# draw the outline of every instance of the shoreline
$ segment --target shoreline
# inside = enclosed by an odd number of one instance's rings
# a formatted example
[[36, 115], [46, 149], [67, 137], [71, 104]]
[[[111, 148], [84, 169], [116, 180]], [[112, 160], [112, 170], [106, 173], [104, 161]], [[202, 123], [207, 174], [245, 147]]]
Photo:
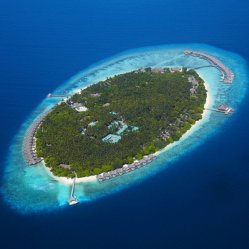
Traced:
[[[44, 160], [42, 160], [41, 163], [43, 167], [50, 177], [57, 181], [62, 183], [66, 185], [72, 185], [74, 180], [74, 178], [62, 177], [56, 176], [51, 172], [50, 168], [46, 167]], [[97, 182], [97, 178], [96, 175], [92, 175], [92, 176], [78, 178], [77, 176], [76, 179], [75, 183], [90, 182]]]
[[[202, 118], [192, 125], [190, 129], [185, 133], [182, 136], [179, 140], [172, 143], [167, 146], [161, 150], [154, 153], [157, 156], [174, 146], [181, 141], [184, 140], [194, 132], [198, 127], [208, 116], [208, 112], [207, 108], [210, 108], [212, 103], [212, 97], [210, 92], [210, 88], [208, 82], [204, 80], [204, 85], [207, 92], [207, 94], [206, 101], [204, 106], [204, 110], [202, 114]], [[66, 185], [72, 185], [73, 183], [74, 178], [62, 177], [55, 176], [45, 164], [44, 160], [42, 160], [42, 164], [45, 169], [51, 178]], [[93, 176], [82, 177], [78, 178], [77, 176], [75, 183], [92, 182], [98, 182], [97, 177], [97, 175], [91, 175]], [[82, 89], [78, 90], [79, 91]]]
[[204, 106], [204, 110], [202, 114], [202, 118], [200, 120], [196, 121], [196, 123], [192, 125], [190, 129], [185, 133], [182, 136], [179, 140], [172, 143], [167, 146], [161, 150], [155, 153], [156, 157], [157, 156], [174, 146], [181, 141], [186, 139], [189, 136], [194, 133], [194, 132], [198, 127], [208, 116], [208, 112], [207, 108], [210, 108], [212, 104], [212, 97], [210, 92], [210, 88], [207, 82], [208, 81], [204, 81], [204, 85], [207, 92], [207, 94], [206, 101]]

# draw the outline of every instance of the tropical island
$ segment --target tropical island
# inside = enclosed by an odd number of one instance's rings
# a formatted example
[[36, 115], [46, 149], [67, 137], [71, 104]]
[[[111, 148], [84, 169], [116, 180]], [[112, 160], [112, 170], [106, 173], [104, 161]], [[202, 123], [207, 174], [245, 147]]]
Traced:
[[49, 112], [35, 133], [36, 141], [36, 153], [38, 157], [43, 158], [46, 165], [54, 175], [64, 177], [84, 177], [98, 174], [121, 168], [126, 164], [131, 164], [136, 160], [140, 160], [149, 155], [161, 150], [171, 143], [180, 139], [182, 135], [188, 131], [195, 122], [202, 118], [207, 95], [204, 82], [195, 71], [184, 68], [145, 68], [115, 76], [87, 87], [69, 98], [62, 101]]

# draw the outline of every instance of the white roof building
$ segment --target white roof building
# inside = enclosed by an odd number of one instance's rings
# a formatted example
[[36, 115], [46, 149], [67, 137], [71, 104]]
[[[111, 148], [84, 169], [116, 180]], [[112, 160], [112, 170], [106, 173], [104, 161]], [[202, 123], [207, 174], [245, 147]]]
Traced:
[[88, 110], [88, 108], [84, 106], [79, 106], [81, 107], [76, 107], [75, 110], [77, 110], [79, 112], [83, 112]]

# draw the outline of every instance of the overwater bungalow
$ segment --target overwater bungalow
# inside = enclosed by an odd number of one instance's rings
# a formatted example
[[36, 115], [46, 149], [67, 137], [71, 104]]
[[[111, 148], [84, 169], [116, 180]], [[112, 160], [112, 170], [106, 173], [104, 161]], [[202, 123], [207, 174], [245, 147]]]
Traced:
[[139, 168], [149, 163], [155, 159], [157, 157], [154, 155], [150, 155], [146, 156], [140, 160], [135, 160], [134, 163], [130, 164], [126, 164], [122, 166], [124, 167], [108, 172], [102, 173], [98, 175], [97, 174], [97, 179], [99, 182], [115, 177], [119, 176]]
[[223, 105], [220, 105], [217, 109], [218, 112], [222, 112], [226, 114], [230, 114], [234, 112], [234, 109], [228, 106], [221, 104]]

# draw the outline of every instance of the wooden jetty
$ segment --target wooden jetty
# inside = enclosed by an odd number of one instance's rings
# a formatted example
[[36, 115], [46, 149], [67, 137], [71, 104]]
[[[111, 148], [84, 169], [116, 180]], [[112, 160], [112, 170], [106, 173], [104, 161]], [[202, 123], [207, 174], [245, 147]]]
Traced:
[[230, 107], [223, 104], [221, 105], [217, 108], [218, 113], [219, 112], [221, 112], [227, 115], [227, 114], [231, 114], [234, 113], [234, 109]]
[[78, 203], [76, 196], [74, 194], [75, 185], [76, 179], [76, 175], [75, 178], [73, 180], [72, 189], [71, 187], [71, 192], [70, 196], [68, 200], [69, 205], [73, 205]]
[[97, 180], [100, 182], [116, 177], [124, 174], [137, 169], [141, 167], [146, 165], [156, 159], [156, 156], [152, 154], [152, 155], [145, 156], [145, 157], [138, 161], [139, 160], [134, 161], [134, 163], [128, 165], [128, 164], [123, 165], [123, 167], [121, 168], [116, 169], [112, 171], [107, 172], [97, 175]]
[[213, 56], [209, 55], [199, 51], [187, 50], [185, 50], [184, 53], [185, 55], [189, 55], [201, 58], [209, 62], [210, 64], [210, 65], [214, 66], [221, 72], [222, 76], [222, 81], [225, 83], [232, 83], [234, 78], [234, 75], [232, 71], [227, 67], [219, 60]]
[[44, 119], [52, 110], [48, 110], [43, 114], [36, 120], [34, 121], [28, 130], [25, 137], [23, 145], [24, 155], [26, 162], [30, 165], [34, 165], [38, 163], [42, 160], [41, 158], [37, 157], [36, 153], [35, 134], [35, 133], [37, 129], [43, 121]]

